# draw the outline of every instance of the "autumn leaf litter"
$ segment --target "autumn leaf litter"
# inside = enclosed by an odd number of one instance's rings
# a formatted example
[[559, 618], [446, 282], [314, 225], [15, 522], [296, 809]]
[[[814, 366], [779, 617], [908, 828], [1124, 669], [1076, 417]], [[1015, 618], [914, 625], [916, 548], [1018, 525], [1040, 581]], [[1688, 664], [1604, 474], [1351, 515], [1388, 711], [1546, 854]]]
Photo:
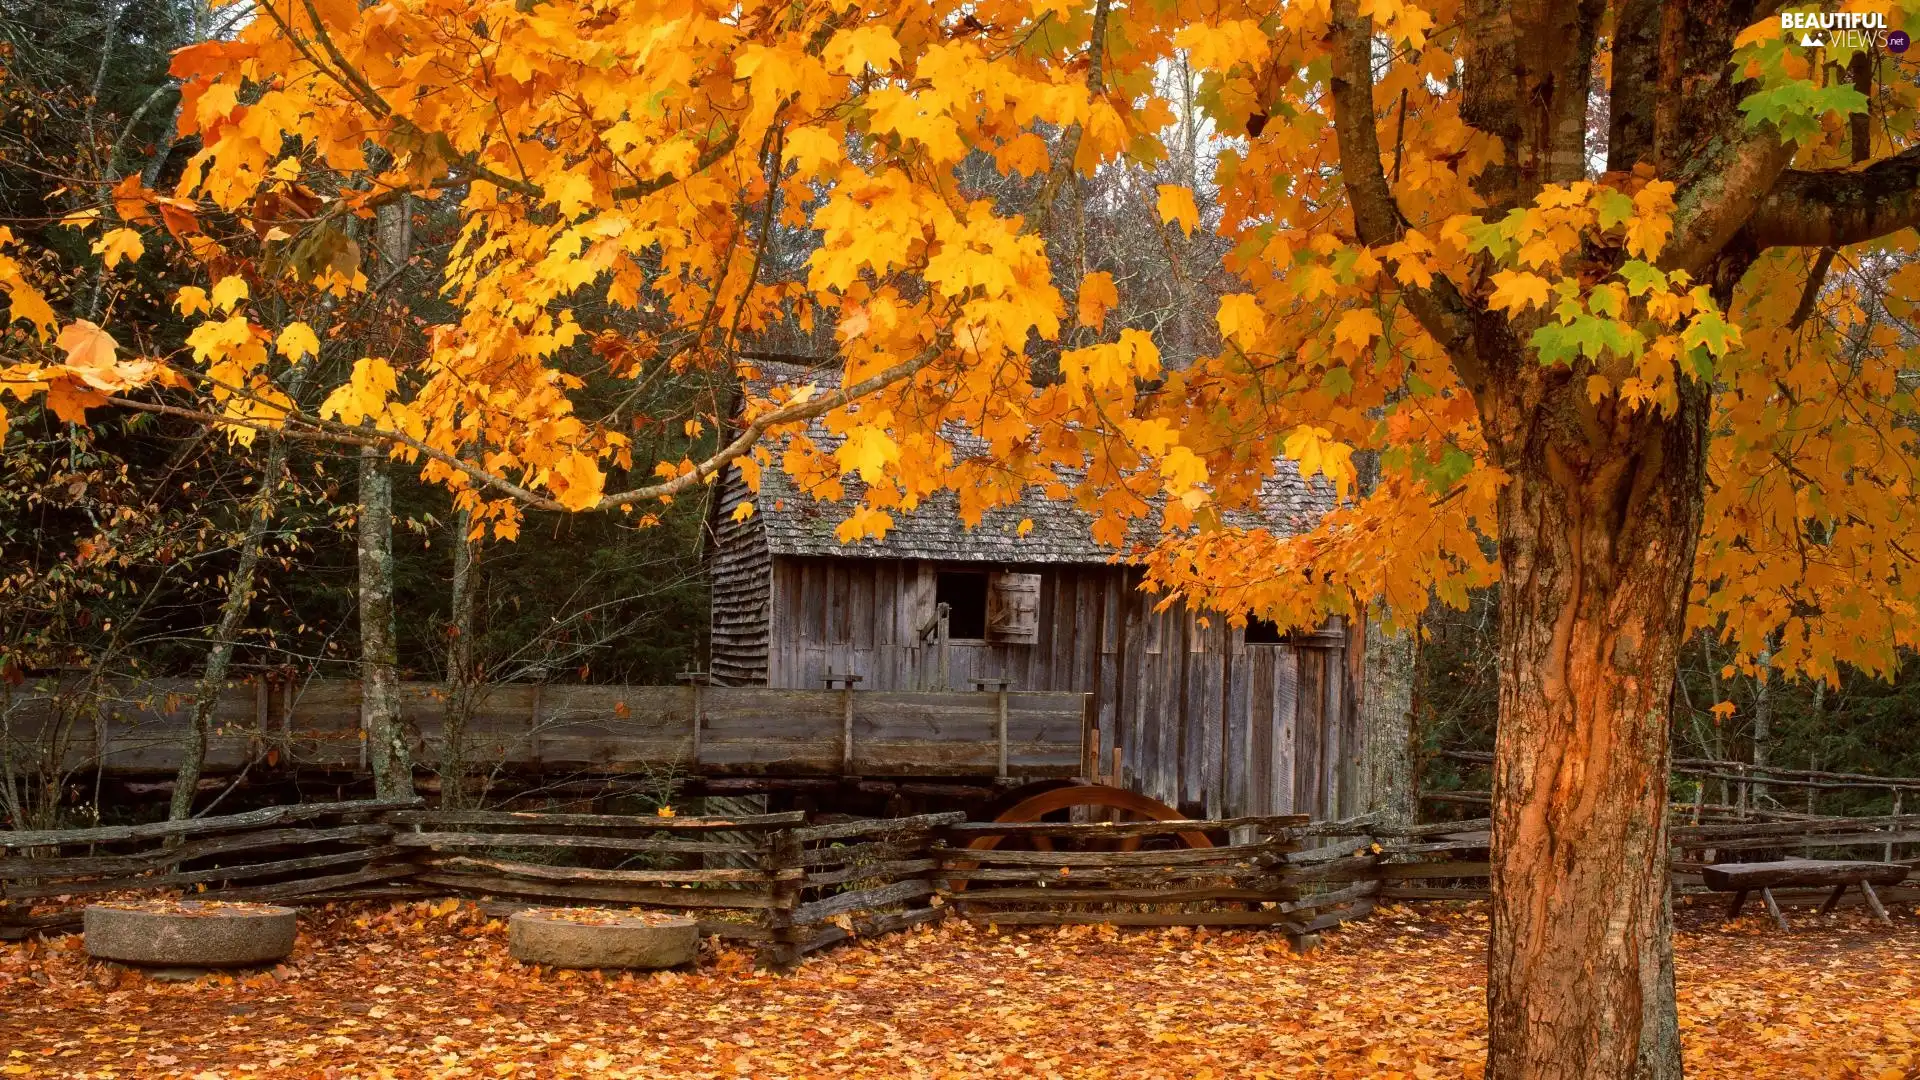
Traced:
[[[1480, 1075], [1484, 1058], [1484, 911], [1476, 906], [1394, 907], [1328, 936], [1319, 952], [1296, 957], [1279, 934], [1178, 929], [1129, 932], [1083, 927], [993, 933], [958, 921], [818, 953], [792, 975], [755, 971], [747, 951], [709, 941], [695, 970], [647, 974], [574, 973], [524, 967], [506, 956], [504, 923], [466, 903], [305, 911], [295, 956], [270, 972], [207, 975], [193, 982], [165, 982], [87, 960], [78, 936], [0, 946], [0, 1076], [59, 1077], [717, 1077], [1321, 1077], [1389, 1080]], [[1909, 1080], [1920, 1076], [1919, 920], [1904, 914], [1890, 931], [1849, 912], [1824, 920], [1805, 915], [1787, 936], [1755, 917], [1723, 925], [1713, 911], [1680, 913], [1680, 1010], [1692, 1078], [1834, 1077]]]

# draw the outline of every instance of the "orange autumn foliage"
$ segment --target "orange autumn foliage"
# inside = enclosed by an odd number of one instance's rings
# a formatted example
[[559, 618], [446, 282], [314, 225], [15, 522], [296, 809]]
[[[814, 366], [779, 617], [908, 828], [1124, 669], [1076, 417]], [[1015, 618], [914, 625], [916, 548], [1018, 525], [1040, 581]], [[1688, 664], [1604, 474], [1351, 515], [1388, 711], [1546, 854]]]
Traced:
[[[137, 356], [113, 328], [56, 314], [12, 236], [0, 230], [0, 284], [22, 345], [0, 373], [0, 391], [71, 418], [161, 386], [184, 389], [240, 438], [277, 427], [384, 441], [507, 537], [525, 508], [634, 509], [698, 489], [724, 468], [785, 468], [819, 490], [856, 475], [866, 482], [841, 536], [884, 534], [892, 515], [950, 487], [969, 518], [1037, 483], [1096, 514], [1098, 535], [1119, 547], [1133, 518], [1157, 513], [1162, 540], [1132, 553], [1166, 593], [1302, 625], [1374, 603], [1400, 622], [1494, 579], [1495, 496], [1508, 477], [1488, 461], [1474, 405], [1443, 348], [1402, 306], [1403, 293], [1449, 279], [1510, 320], [1542, 363], [1580, 365], [1590, 398], [1633, 410], [1668, 410], [1687, 379], [1714, 387], [1712, 467], [1691, 619], [1784, 668], [1829, 678], [1842, 661], [1885, 671], [1898, 648], [1920, 645], [1914, 436], [1911, 231], [1853, 248], [1803, 326], [1786, 325], [1812, 253], [1781, 248], [1762, 255], [1730, 311], [1662, 255], [1676, 223], [1675, 181], [1645, 170], [1544, 187], [1527, 206], [1485, 221], [1474, 185], [1502, 148], [1464, 120], [1453, 74], [1465, 44], [1456, 0], [1370, 3], [1363, 10], [1384, 54], [1373, 98], [1404, 234], [1372, 248], [1348, 229], [1327, 75], [1327, 5], [1071, 5], [1045, 0], [777, 5], [716, 2], [268, 0], [236, 36], [179, 52], [182, 130], [204, 140], [176, 190], [146, 191], [132, 178], [74, 219], [112, 273], [166, 243], [208, 269], [175, 285], [178, 311], [199, 321], [177, 353]], [[1218, 304], [1218, 351], [1173, 371], [1142, 329], [1106, 325], [1118, 294], [1109, 273], [1058, 284], [1038, 220], [1068, 173], [1158, 159], [1172, 108], [1154, 74], [1180, 56], [1199, 74], [1202, 106], [1223, 139], [1215, 214], [1182, 185], [1160, 185], [1154, 202], [1169, 231], [1218, 230], [1240, 287]], [[200, 226], [216, 214], [250, 223], [286, 287], [342, 297], [371, 287], [348, 234], [401, 195], [452, 200], [462, 221], [443, 284], [454, 310], [419, 357], [359, 356], [315, 411], [296, 413], [271, 375], [320, 351], [320, 333], [301, 319], [273, 325], [226, 242]], [[752, 425], [709, 457], [635, 461], [629, 431], [576, 407], [582, 380], [566, 363], [601, 332], [580, 313], [589, 301], [664, 316], [673, 332], [623, 345], [610, 374], [638, 382], [658, 371], [732, 374], [740, 338], [794, 310], [835, 320], [846, 374], [842, 393], [780, 392], [745, 404]], [[1793, 137], [1800, 166], [1845, 163], [1845, 117], [1863, 107], [1827, 82], [1811, 54], [1759, 25], [1742, 37], [1736, 61], [1758, 87], [1750, 114]], [[1226, 527], [1220, 512], [1248, 505], [1281, 453], [1347, 496], [1340, 509], [1297, 538]], [[803, 281], [759, 281], [753, 208], [779, 195], [781, 225], [818, 231]], [[1894, 79], [1875, 102], [1878, 150], [1895, 154], [1912, 142], [1913, 84]], [[968, 158], [1042, 189], [1023, 207], [984, 201], [955, 178]], [[795, 434], [820, 413], [844, 440], [830, 453], [798, 437], [778, 456], [756, 438]], [[1031, 342], [1062, 342], [1057, 378], [1034, 379]], [[1357, 460], [1377, 461], [1377, 485], [1357, 488]], [[984, 454], [956, 449], [957, 429], [984, 438]]]

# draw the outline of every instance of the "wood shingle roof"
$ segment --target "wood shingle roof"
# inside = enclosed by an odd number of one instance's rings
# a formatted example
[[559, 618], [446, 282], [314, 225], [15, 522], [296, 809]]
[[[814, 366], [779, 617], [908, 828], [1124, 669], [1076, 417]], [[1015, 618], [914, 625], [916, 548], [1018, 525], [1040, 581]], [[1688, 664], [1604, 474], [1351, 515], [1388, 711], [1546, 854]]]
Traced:
[[[802, 491], [780, 467], [764, 468], [755, 507], [771, 553], [777, 556], [817, 556], [1003, 563], [1062, 564], [1107, 563], [1121, 551], [1095, 541], [1091, 530], [1096, 517], [1066, 500], [1048, 498], [1041, 489], [1030, 486], [1016, 503], [987, 511], [978, 525], [968, 529], [959, 517], [957, 497], [950, 490], [937, 493], [912, 511], [889, 510], [894, 524], [885, 537], [842, 544], [835, 532], [862, 493], [858, 479], [846, 479], [843, 499], [832, 503]], [[1227, 511], [1227, 523], [1240, 527], [1264, 527], [1286, 535], [1303, 531], [1334, 505], [1334, 491], [1322, 477], [1306, 482], [1291, 462], [1283, 460], [1262, 485], [1260, 510]], [[829, 389], [840, 386], [839, 369], [754, 358], [761, 386], [812, 383]], [[1160, 530], [1151, 513], [1134, 522], [1128, 543], [1150, 543]], [[841, 440], [816, 419], [807, 432], [819, 447], [830, 452]], [[984, 453], [985, 443], [963, 435], [953, 440], [963, 454], [974, 441]], [[728, 483], [740, 483], [738, 470], [728, 470]], [[1027, 534], [1020, 535], [1021, 522], [1032, 522]]]

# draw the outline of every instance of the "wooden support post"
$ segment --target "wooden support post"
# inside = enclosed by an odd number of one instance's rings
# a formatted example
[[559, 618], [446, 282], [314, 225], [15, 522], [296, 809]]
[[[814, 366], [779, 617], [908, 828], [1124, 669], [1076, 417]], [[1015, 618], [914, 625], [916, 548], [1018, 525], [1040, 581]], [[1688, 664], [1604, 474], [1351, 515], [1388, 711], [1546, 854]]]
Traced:
[[1761, 892], [1768, 912], [1780, 930], [1784, 932], [1789, 930], [1789, 926], [1770, 888], [1763, 888]]
[[824, 678], [828, 689], [843, 689], [842, 736], [842, 776], [856, 776], [854, 765], [854, 750], [855, 746], [854, 725], [855, 702], [854, 697], [855, 685], [864, 680], [864, 676], [851, 673], [839, 674], [830, 666]]
[[1820, 909], [1819, 913], [1825, 915], [1832, 912], [1844, 895], [1847, 886], [1843, 884], [1835, 887]]
[[951, 689], [949, 654], [950, 620], [950, 605], [943, 603], [936, 606], [937, 625], [936, 629], [938, 653], [938, 674], [939, 684], [937, 689], [944, 691]]
[[1887, 912], [1878, 897], [1871, 883], [1863, 880], [1859, 884], [1868, 906], [1878, 921], [1885, 925], [1891, 925], [1891, 921]]
[[1010, 680], [1003, 678], [977, 678], [972, 680], [976, 690], [996, 693], [995, 737], [997, 745], [997, 767], [996, 776], [1001, 779], [1009, 778], [1008, 721], [1009, 702], [1008, 693]]
[[700, 762], [704, 721], [704, 687], [711, 683], [711, 673], [693, 670], [677, 673], [676, 680], [690, 685], [692, 693], [691, 718], [690, 764], [697, 768]]
[[1743, 907], [1748, 894], [1748, 889], [1738, 889], [1734, 895], [1727, 912], [1726, 918], [1731, 919], [1738, 917]]
[[854, 730], [854, 703], [853, 688], [850, 681], [843, 693], [842, 769], [843, 775], [854, 775], [854, 747], [855, 743]]

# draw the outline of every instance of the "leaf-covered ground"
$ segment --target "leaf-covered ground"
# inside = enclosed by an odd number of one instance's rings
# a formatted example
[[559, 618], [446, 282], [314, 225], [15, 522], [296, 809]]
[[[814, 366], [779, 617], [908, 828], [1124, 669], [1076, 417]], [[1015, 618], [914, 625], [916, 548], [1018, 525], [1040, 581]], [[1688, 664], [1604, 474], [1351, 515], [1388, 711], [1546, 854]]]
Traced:
[[[319, 913], [307, 919], [295, 957], [274, 972], [168, 984], [87, 962], [75, 936], [44, 945], [0, 946], [0, 1075], [59, 1077], [916, 1077], [1055, 1076], [1396, 1078], [1478, 1076], [1484, 1056], [1483, 913], [1477, 909], [1395, 908], [1329, 936], [1321, 951], [1297, 958], [1276, 934], [1157, 931], [1121, 934], [1082, 928], [993, 934], [955, 923], [818, 954], [793, 975], [758, 973], [737, 950], [710, 952], [695, 972], [612, 978], [526, 969], [506, 957], [503, 927], [471, 906], [425, 905]], [[1907, 1080], [1920, 1075], [1920, 920], [1904, 912], [1890, 931], [1847, 912], [1827, 920], [1804, 913], [1785, 937], [1752, 917], [1727, 926], [1706, 910], [1682, 913], [1678, 948], [1689, 1074], [1697, 1078], [1854, 1077]]]

